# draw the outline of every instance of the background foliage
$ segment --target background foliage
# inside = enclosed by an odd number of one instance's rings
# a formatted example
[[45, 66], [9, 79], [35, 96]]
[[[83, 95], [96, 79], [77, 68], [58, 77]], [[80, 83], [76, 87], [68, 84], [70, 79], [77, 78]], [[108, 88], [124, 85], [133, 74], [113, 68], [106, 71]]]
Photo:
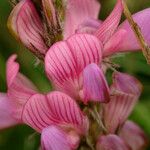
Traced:
[[[26, 50], [18, 43], [16, 41], [9, 33], [6, 26], [7, 19], [12, 8], [8, 0], [0, 0], [0, 91], [6, 92], [5, 66], [5, 63], [8, 57], [13, 53], [17, 53], [19, 62], [21, 67], [21, 71], [33, 81], [40, 91], [45, 92], [51, 89], [49, 82], [46, 78], [44, 73], [44, 69], [42, 65], [35, 66], [36, 60], [31, 53]], [[147, 65], [145, 60], [141, 53], [140, 52], [136, 53], [128, 54], [124, 55], [120, 55], [114, 58], [114, 61], [121, 65], [120, 70], [126, 72], [135, 76], [142, 82], [144, 87], [142, 95], [139, 102], [136, 106], [130, 118], [136, 122], [145, 130], [146, 134], [150, 137], [150, 66]], [[32, 129], [26, 126], [23, 125], [15, 127], [6, 130], [0, 131], [0, 150], [36, 150], [39, 145], [39, 135], [35, 133]], [[128, 5], [132, 13], [136, 12], [145, 8], [150, 7], [150, 0], [128, 0]], [[116, 0], [101, 0], [102, 8], [100, 14], [100, 18], [103, 19], [109, 14], [112, 9], [114, 5]]]

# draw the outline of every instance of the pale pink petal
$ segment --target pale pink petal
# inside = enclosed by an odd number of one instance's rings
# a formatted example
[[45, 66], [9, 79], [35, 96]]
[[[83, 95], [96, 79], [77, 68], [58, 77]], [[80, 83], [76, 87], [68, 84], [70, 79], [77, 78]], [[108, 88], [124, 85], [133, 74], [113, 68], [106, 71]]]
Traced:
[[139, 81], [133, 77], [129, 75], [117, 72], [113, 74], [113, 83], [111, 87], [111, 94], [112, 94], [110, 102], [107, 104], [103, 105], [104, 107], [103, 114], [104, 112], [104, 122], [107, 129], [109, 133], [115, 133], [120, 126], [124, 123], [132, 111], [140, 95], [141, 91], [141, 85]]
[[[73, 150], [77, 148], [79, 143], [79, 138], [74, 139], [72, 140], [67, 133], [62, 130], [56, 126], [50, 126], [48, 127], [43, 129], [41, 136], [41, 140], [42, 150]], [[76, 142], [74, 143], [71, 142]]]
[[121, 17], [123, 9], [121, 0], [117, 0], [117, 3], [115, 7], [111, 13], [98, 29], [95, 33], [95, 36], [97, 36], [101, 42], [105, 44], [110, 38], [116, 30], [119, 24]]
[[104, 135], [99, 137], [96, 148], [96, 150], [130, 150], [130, 149], [125, 143], [119, 136], [112, 134], [108, 134], [110, 135]]
[[18, 56], [14, 54], [13, 56], [12, 54], [11, 58], [10, 56], [7, 62], [6, 74], [7, 86], [9, 87], [10, 86], [17, 75], [19, 71], [19, 64], [16, 62], [15, 61], [17, 57]]
[[47, 49], [47, 47], [44, 42], [43, 37], [43, 32], [44, 32], [41, 20], [31, 0], [21, 0], [12, 11], [8, 20], [8, 27], [14, 36], [22, 42], [25, 46], [33, 51], [41, 54], [42, 55], [46, 53]]
[[147, 145], [148, 140], [144, 132], [138, 125], [131, 121], [126, 121], [122, 128], [121, 129], [119, 133], [119, 135], [126, 143], [126, 144], [130, 146], [132, 150], [140, 150], [145, 149], [145, 148]]
[[[119, 44], [118, 46], [111, 50], [113, 52], [110, 54], [114, 54], [118, 52], [125, 52], [132, 51], [136, 51], [140, 49], [141, 49], [141, 48], [134, 33], [131, 28], [131, 27], [128, 22], [127, 19], [126, 21], [122, 23], [119, 27], [118, 31], [116, 32], [120, 32], [120, 30], [126, 30], [126, 34], [124, 36], [123, 34], [123, 39]], [[139, 26], [140, 27], [144, 37], [149, 46], [150, 46], [150, 27], [149, 29], [150, 23], [150, 9], [148, 8], [133, 15], [133, 18], [135, 21]]]
[[18, 72], [19, 70], [19, 65], [16, 61], [15, 63], [16, 55], [13, 55], [8, 59], [7, 64], [6, 75], [7, 77], [8, 89], [7, 93], [8, 97], [10, 100], [12, 104], [14, 109], [13, 108], [13, 113], [14, 117], [20, 120], [21, 118], [21, 116], [22, 110], [25, 104], [30, 97], [31, 96], [36, 93], [35, 91], [37, 90], [33, 84], [24, 76]]
[[89, 65], [84, 69], [83, 74], [83, 94], [84, 98], [83, 98], [85, 103], [91, 100], [93, 101], [104, 102], [109, 102], [110, 97], [109, 94], [109, 88], [103, 72], [96, 64], [93, 63]]
[[13, 118], [12, 113], [12, 109], [10, 101], [7, 96], [6, 94], [2, 93], [0, 93], [0, 129], [2, 129], [13, 126], [19, 123], [16, 119]]
[[82, 88], [83, 84], [82, 77], [81, 75], [83, 70], [87, 65], [91, 63], [95, 63], [97, 64], [101, 62], [102, 52], [101, 53], [102, 48], [101, 44], [97, 38], [91, 35], [85, 34], [77, 34], [72, 36], [65, 41], [62, 42], [58, 42], [51, 47], [46, 55], [45, 60], [45, 68], [49, 79], [52, 80], [56, 88], [68, 94], [73, 97], [78, 98], [79, 98], [79, 92]]
[[87, 119], [83, 114], [78, 106], [75, 101], [68, 96], [63, 93], [59, 92], [53, 92], [49, 94], [45, 96], [46, 95], [37, 94], [31, 97], [27, 103], [24, 108], [24, 111], [22, 117], [23, 121], [30, 126], [40, 132], [41, 132], [42, 129], [49, 126], [53, 124], [56, 124], [63, 127], [74, 128], [76, 129], [78, 133], [82, 133], [81, 134], [86, 132], [88, 127], [88, 123]]
[[65, 24], [64, 36], [65, 40], [67, 38], [71, 35], [75, 33], [75, 31], [81, 23], [90, 18], [97, 19], [99, 13], [100, 7], [100, 5], [97, 0], [68, 0], [67, 5], [66, 3], [67, 7], [66, 9]]
[[83, 33], [94, 34], [97, 29], [99, 28], [102, 23], [102, 21], [95, 19], [90, 18], [86, 20], [81, 24], [79, 25], [77, 31], [76, 29], [76, 33]]
[[123, 29], [121, 29], [115, 33], [114, 34], [108, 41], [104, 46], [103, 57], [106, 57], [112, 55], [116, 53], [116, 51], [120, 45], [120, 43], [124, 42], [124, 37], [127, 33], [127, 31]]

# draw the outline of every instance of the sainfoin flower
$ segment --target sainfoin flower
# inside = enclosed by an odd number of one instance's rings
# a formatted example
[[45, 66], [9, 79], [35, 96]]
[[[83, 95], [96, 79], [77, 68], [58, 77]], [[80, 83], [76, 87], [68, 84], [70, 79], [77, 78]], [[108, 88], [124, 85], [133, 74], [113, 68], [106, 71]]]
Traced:
[[126, 121], [128, 117], [132, 111], [140, 95], [142, 88], [142, 87], [139, 81], [135, 78], [129, 75], [122, 73], [117, 72], [113, 74], [113, 83], [111, 86], [111, 99], [109, 103], [107, 104], [103, 104], [103, 107], [102, 114], [105, 127], [106, 127], [107, 135], [100, 135], [97, 142], [97, 150], [106, 150], [110, 148], [110, 146], [112, 150], [137, 150], [144, 149], [147, 144], [147, 138], [143, 131], [134, 123], [130, 121]]
[[97, 66], [101, 64], [102, 58], [102, 45], [98, 39], [92, 35], [84, 34], [77, 34], [70, 37], [66, 40], [62, 42], [58, 42], [51, 47], [48, 51], [45, 58], [45, 66], [46, 72], [50, 80], [52, 80], [54, 84], [57, 89], [62, 91], [77, 99], [81, 100], [85, 103], [86, 103], [91, 100], [95, 101], [108, 102], [109, 100], [109, 89], [103, 73], [102, 69]]
[[[27, 124], [41, 134], [41, 148], [44, 150], [72, 150], [80, 148], [90, 148], [98, 150], [139, 150], [146, 146], [147, 138], [142, 130], [134, 123], [127, 120], [139, 98], [142, 91], [142, 85], [137, 79], [130, 75], [116, 71], [112, 74], [113, 82], [111, 86], [108, 85], [102, 65], [105, 58], [110, 56], [119, 52], [134, 51], [140, 49], [139, 45], [133, 32], [127, 21], [119, 25], [123, 9], [122, 0], [117, 0], [116, 6], [108, 17], [103, 21], [97, 19], [100, 8], [100, 4], [95, 0], [67, 0], [64, 4], [65, 11], [64, 30], [62, 28], [57, 8], [54, 1], [50, 0], [41, 0], [42, 4], [41, 8], [42, 12], [37, 10], [32, 0], [21, 0], [14, 8], [9, 18], [8, 25], [15, 36], [18, 39], [37, 56], [44, 60], [45, 71], [55, 90], [45, 94], [40, 93], [30, 80], [19, 72], [19, 65], [16, 61], [16, 55], [12, 55], [8, 60], [6, 69], [7, 87], [7, 93], [0, 93], [0, 129], [19, 124]], [[149, 45], [150, 43], [150, 27], [150, 9], [146, 9], [132, 16], [141, 28], [143, 35]], [[92, 136], [90, 135], [90, 131], [93, 131]], [[101, 110], [98, 109], [101, 104]], [[44, 17], [41, 17], [43, 13]], [[130, 136], [131, 140], [128, 139]]]
[[[66, 149], [73, 149], [77, 147], [79, 143], [80, 136], [86, 134], [88, 127], [88, 120], [86, 116], [82, 113], [79, 107], [72, 98], [63, 93], [59, 92], [52, 92], [45, 95], [39, 94], [35, 87], [26, 77], [19, 73], [19, 64], [15, 60], [17, 55], [12, 55], [7, 62], [7, 81], [8, 89], [7, 94], [0, 94], [1, 103], [0, 108], [1, 115], [3, 115], [1, 118], [0, 128], [8, 127], [17, 124], [24, 123], [30, 126], [43, 135], [41, 140], [43, 149], [54, 149], [50, 147], [55, 144], [55, 149], [59, 149], [60, 147], [65, 150]], [[59, 140], [61, 141], [59, 144]]]

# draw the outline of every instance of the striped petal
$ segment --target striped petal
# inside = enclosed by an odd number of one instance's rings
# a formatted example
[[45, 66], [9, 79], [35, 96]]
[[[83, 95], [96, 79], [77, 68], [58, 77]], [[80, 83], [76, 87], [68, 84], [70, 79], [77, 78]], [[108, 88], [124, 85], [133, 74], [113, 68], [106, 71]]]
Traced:
[[99, 28], [95, 33], [95, 34], [99, 39], [101, 42], [105, 44], [110, 38], [116, 30], [119, 24], [121, 17], [123, 9], [122, 3], [121, 0], [117, 0], [117, 3], [115, 7], [112, 12], [102, 24], [102, 26], [101, 24]]
[[130, 150], [129, 148], [122, 139], [118, 136], [113, 134], [109, 134], [109, 135], [100, 136], [97, 143], [96, 150]]
[[0, 93], [0, 129], [2, 129], [13, 126], [19, 123], [16, 119], [12, 117], [12, 109], [10, 101], [8, 98], [6, 94], [2, 93]]
[[115, 33], [114, 34], [108, 41], [108, 43], [107, 41], [104, 47], [103, 56], [104, 57], [106, 57], [112, 55], [116, 53], [116, 51], [120, 45], [120, 43], [124, 42], [124, 37], [127, 33], [127, 31], [123, 29], [121, 29]]
[[101, 52], [102, 46], [96, 37], [86, 34], [77, 34], [72, 36], [68, 39], [67, 40], [62, 42], [58, 42], [51, 47], [46, 55], [45, 60], [45, 68], [49, 79], [52, 80], [56, 88], [68, 94], [73, 97], [77, 98], [78, 100], [79, 96], [79, 91], [82, 90], [83, 83], [82, 74], [83, 70], [87, 65], [91, 63], [95, 63], [97, 64], [101, 62]]
[[18, 72], [19, 70], [19, 65], [15, 60], [17, 56], [15, 55], [13, 55], [8, 59], [7, 64], [7, 71], [6, 69], [7, 79], [8, 89], [7, 93], [8, 97], [10, 100], [12, 104], [14, 109], [13, 110], [13, 114], [15, 118], [20, 120], [21, 118], [22, 110], [25, 104], [30, 97], [31, 96], [36, 93], [36, 89], [34, 85], [24, 76]]
[[[131, 28], [127, 20], [120, 25], [117, 31], [112, 37], [105, 45], [104, 50], [104, 56], [109, 56], [115, 54], [119, 52], [123, 52], [136, 51], [140, 49], [141, 48], [134, 33]], [[148, 45], [150, 45], [150, 27], [149, 29], [150, 23], [150, 8], [146, 9], [137, 13], [132, 16], [134, 20], [139, 26]]]
[[32, 51], [40, 54], [43, 55], [45, 54], [47, 50], [47, 46], [45, 44], [43, 38], [43, 32], [44, 32], [43, 28], [42, 23], [34, 6], [31, 0], [21, 0], [12, 11], [8, 20], [8, 27], [12, 34], [19, 40], [28, 48], [32, 50]]
[[145, 149], [148, 143], [148, 140], [143, 130], [137, 125], [134, 122], [130, 121], [126, 121], [122, 128], [121, 129], [119, 133], [119, 135], [126, 143], [126, 144], [130, 146], [132, 150], [140, 150]]
[[41, 136], [41, 140], [42, 150], [61, 150], [59, 149], [64, 150], [72, 150], [77, 148], [79, 143], [79, 138], [76, 136], [72, 137], [68, 134], [56, 126], [50, 126], [44, 129], [43, 130]]
[[[116, 32], [120, 32], [120, 30], [126, 30], [126, 34], [124, 35], [123, 36], [123, 41], [119, 43], [119, 44], [113, 51], [113, 53], [120, 52], [132, 51], [136, 51], [140, 49], [141, 49], [141, 48], [134, 33], [131, 28], [131, 27], [128, 22], [127, 20], [125, 21], [120, 25], [118, 31]], [[138, 24], [142, 32], [145, 39], [149, 46], [150, 46], [150, 27], [149, 29], [150, 23], [150, 9], [148, 9], [150, 8], [146, 9], [135, 14], [133, 16], [134, 21]]]
[[104, 109], [103, 113], [104, 121], [106, 127], [109, 133], [115, 133], [120, 126], [124, 123], [132, 111], [132, 110], [136, 103], [140, 95], [141, 91], [141, 85], [138, 80], [131, 76], [126, 74], [120, 73], [116, 72], [118, 73], [114, 73], [113, 78], [113, 84], [111, 87], [111, 95], [112, 93], [111, 99], [109, 103], [104, 105]]
[[69, 37], [70, 35], [74, 34], [76, 29], [77, 29], [80, 24], [81, 24], [86, 20], [90, 18], [97, 19], [99, 13], [100, 7], [100, 5], [97, 0], [68, 0], [67, 4], [65, 20], [65, 24], [64, 37], [65, 39]]
[[85, 101], [86, 102], [90, 101], [90, 100], [102, 102], [108, 102], [110, 98], [109, 95], [109, 88], [103, 72], [96, 64], [93, 63], [89, 65], [84, 69], [83, 74], [83, 94]]
[[36, 130], [40, 132], [41, 132], [41, 130], [51, 125], [55, 124], [60, 126], [64, 128], [74, 128], [76, 129], [78, 133], [82, 134], [86, 132], [88, 127], [88, 123], [87, 119], [80, 110], [75, 101], [68, 96], [60, 92], [53, 92], [46, 95], [36, 94], [29, 99], [24, 108], [24, 111], [22, 117], [23, 121], [30, 126]]

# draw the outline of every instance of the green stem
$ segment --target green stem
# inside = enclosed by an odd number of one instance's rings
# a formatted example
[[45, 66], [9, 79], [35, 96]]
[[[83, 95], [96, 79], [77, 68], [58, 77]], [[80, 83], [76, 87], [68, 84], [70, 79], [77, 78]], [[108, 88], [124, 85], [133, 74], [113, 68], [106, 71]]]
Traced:
[[104, 132], [107, 133], [107, 130], [104, 125], [102, 121], [102, 119], [98, 111], [96, 106], [94, 106], [94, 112], [99, 124], [99, 125]]
[[95, 150], [94, 146], [89, 138], [89, 136], [86, 137], [86, 141], [87, 145], [92, 149], [90, 150]]

